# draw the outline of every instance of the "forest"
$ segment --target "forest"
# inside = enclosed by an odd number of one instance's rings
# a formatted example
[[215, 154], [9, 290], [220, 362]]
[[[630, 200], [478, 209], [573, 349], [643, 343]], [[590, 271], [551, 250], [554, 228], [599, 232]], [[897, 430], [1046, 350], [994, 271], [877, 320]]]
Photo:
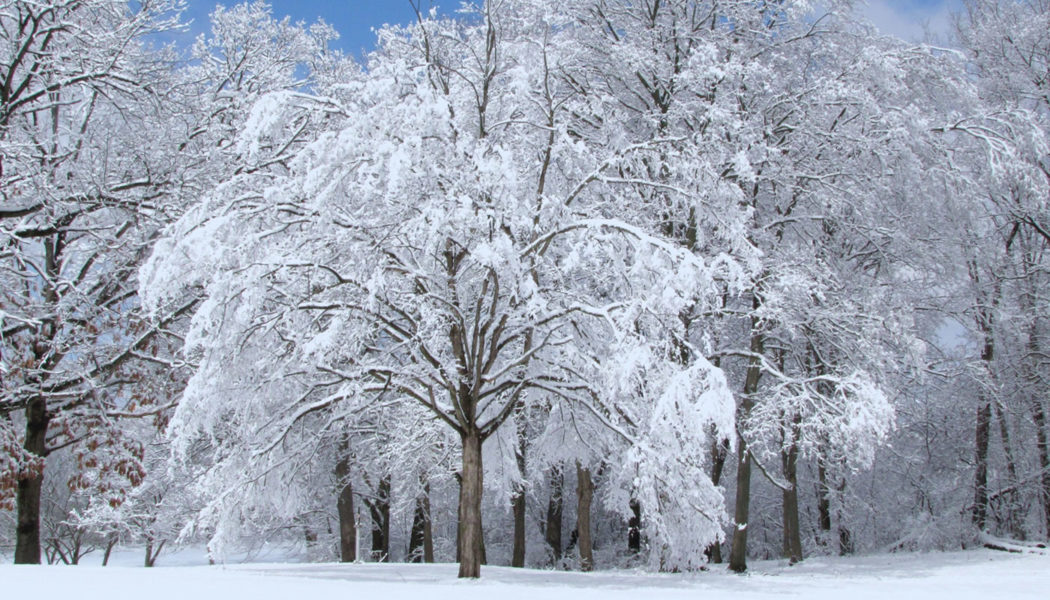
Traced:
[[879, 33], [848, 0], [489, 0], [442, 11], [415, 2], [416, 23], [379, 28], [374, 49], [359, 58], [330, 47], [339, 34], [330, 25], [278, 19], [264, 1], [214, 9], [208, 30], [189, 45], [170, 41], [185, 25], [181, 0], [0, 0], [0, 562], [69, 564], [122, 547], [144, 549], [146, 567], [175, 547], [200, 546], [214, 560], [277, 545], [306, 561], [459, 562], [459, 577], [479, 578], [483, 564], [587, 571], [631, 567], [666, 573], [722, 568], [745, 573], [750, 560], [969, 548], [1044, 549], [1050, 530], [1050, 0], [964, 0], [945, 39], [917, 44]]

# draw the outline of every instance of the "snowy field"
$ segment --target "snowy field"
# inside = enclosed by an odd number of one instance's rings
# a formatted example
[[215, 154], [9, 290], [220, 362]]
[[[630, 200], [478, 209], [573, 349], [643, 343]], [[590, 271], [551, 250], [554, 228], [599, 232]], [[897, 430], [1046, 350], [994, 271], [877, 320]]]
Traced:
[[[1050, 599], [1050, 556], [1008, 554], [1001, 552], [983, 550], [940, 554], [905, 554], [842, 559], [815, 558], [790, 568], [783, 562], [756, 562], [747, 576], [731, 575], [720, 568], [699, 574], [661, 575], [628, 571], [583, 573], [484, 567], [481, 581], [457, 581], [455, 565], [355, 564], [263, 564], [159, 566], [153, 569], [131, 566], [133, 555], [115, 556], [118, 566], [30, 567], [0, 566], [0, 581], [4, 582], [5, 597], [101, 599], [200, 600], [247, 598], [258, 600], [372, 598], [378, 600], [416, 599], [435, 600], [466, 600], [569, 599], [573, 600], [662, 599], [745, 600], [773, 598], [802, 598], [806, 600], [863, 600], [948, 599], [953, 600]], [[170, 556], [172, 564], [193, 562], [186, 554]]]

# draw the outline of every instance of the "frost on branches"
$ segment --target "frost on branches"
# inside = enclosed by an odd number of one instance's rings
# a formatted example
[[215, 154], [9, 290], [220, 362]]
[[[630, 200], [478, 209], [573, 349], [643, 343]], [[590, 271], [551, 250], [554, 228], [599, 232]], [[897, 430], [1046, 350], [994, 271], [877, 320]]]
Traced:
[[[111, 425], [110, 420], [154, 415], [173, 405], [183, 381], [182, 361], [172, 356], [183, 316], [197, 301], [190, 293], [155, 311], [153, 322], [140, 319], [137, 274], [161, 229], [183, 211], [185, 205], [231, 172], [231, 140], [249, 105], [260, 94], [298, 84], [293, 74], [305, 53], [324, 64], [321, 41], [332, 33], [322, 26], [308, 34], [301, 27], [275, 22], [263, 3], [215, 12], [213, 35], [200, 38], [189, 67], [181, 64], [174, 48], [153, 48], [156, 34], [179, 28], [179, 1], [153, 0], [130, 3], [121, 0], [47, 1], [0, 0], [0, 331], [0, 413], [4, 495], [15, 485], [18, 517], [16, 562], [40, 562], [41, 473], [51, 453], [91, 442], [100, 423]], [[86, 478], [92, 467], [79, 465]]]
[[[695, 552], [676, 549], [681, 523], [692, 522], [692, 549], [717, 538], [722, 496], [699, 471], [711, 423], [728, 435], [733, 400], [719, 370], [699, 357], [683, 363], [671, 354], [690, 342], [678, 314], [711, 304], [719, 281], [731, 281], [741, 270], [727, 254], [704, 256], [675, 242], [640, 196], [704, 216], [713, 209], [703, 185], [721, 165], [707, 163], [690, 132], [636, 125], [659, 117], [629, 109], [595, 75], [583, 33], [573, 23], [587, 14], [572, 1], [559, 9], [539, 1], [490, 4], [466, 21], [423, 19], [415, 27], [385, 29], [364, 74], [316, 89], [316, 94], [272, 94], [255, 105], [241, 138], [248, 155], [278, 148], [283, 157], [219, 185], [158, 244], [143, 276], [142, 294], [154, 306], [182, 292], [187, 282], [202, 285], [204, 300], [194, 315], [185, 350], [198, 363], [172, 424], [184, 451], [199, 443], [214, 449], [251, 445], [262, 456], [290, 439], [283, 430], [261, 443], [253, 435], [277, 422], [290, 431], [308, 419], [321, 418], [320, 436], [341, 436], [371, 406], [407, 416], [421, 406], [460, 439], [459, 551], [462, 576], [478, 576], [481, 544], [482, 445], [526, 401], [556, 401], [584, 419], [599, 419], [620, 437], [637, 475], [620, 477], [666, 518], [651, 528], [667, 547], [665, 566], [695, 566]], [[228, 458], [250, 473], [262, 463], [232, 449], [214, 454], [215, 470]], [[716, 217], [730, 226], [741, 212], [730, 203]], [[716, 246], [747, 246], [736, 239]]]

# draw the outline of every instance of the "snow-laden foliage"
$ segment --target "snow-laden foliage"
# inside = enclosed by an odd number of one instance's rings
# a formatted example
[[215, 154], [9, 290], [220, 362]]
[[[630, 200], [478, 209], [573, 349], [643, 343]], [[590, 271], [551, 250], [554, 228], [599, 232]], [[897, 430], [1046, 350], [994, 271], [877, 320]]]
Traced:
[[693, 569], [725, 559], [740, 572], [749, 558], [956, 546], [1000, 537], [1043, 538], [1050, 529], [1050, 432], [1047, 421], [1050, 198], [1047, 2], [969, 0], [959, 9], [955, 38], [937, 46], [901, 42], [862, 23], [855, 2], [791, 0], [489, 0], [378, 30], [376, 49], [360, 64], [330, 49], [334, 29], [282, 20], [263, 2], [215, 8], [209, 30], [187, 47], [160, 45], [158, 34], [179, 26], [175, 0], [0, 0], [0, 510], [20, 562], [77, 561], [96, 547], [145, 542], [149, 564], [167, 543], [207, 540], [213, 557], [278, 541], [297, 545], [306, 558], [461, 560], [461, 576], [478, 576], [481, 562], [573, 568], [643, 564], [662, 570]]
[[[213, 35], [199, 39], [191, 66], [181, 66], [174, 48], [155, 49], [157, 36], [178, 27], [179, 2], [164, 0], [134, 2], [111, 0], [29, 2], [12, 0], [0, 3], [0, 257], [0, 300], [2, 308], [0, 415], [6, 432], [15, 427], [26, 432], [12, 444], [23, 447], [25, 456], [11, 452], [13, 470], [4, 469], [3, 501], [6, 505], [12, 476], [29, 486], [18, 490], [21, 519], [18, 560], [40, 560], [32, 507], [39, 504], [39, 474], [50, 452], [94, 441], [100, 425], [120, 427], [109, 420], [159, 413], [173, 404], [185, 378], [181, 361], [173, 356], [181, 317], [197, 302], [186, 294], [156, 311], [156, 321], [146, 323], [138, 313], [137, 274], [161, 228], [175, 218], [199, 193], [244, 165], [232, 166], [230, 144], [254, 95], [302, 84], [292, 75], [307, 54], [319, 63], [325, 61], [315, 40], [331, 35], [323, 26], [308, 34], [302, 27], [276, 23], [262, 4], [217, 11]], [[91, 467], [84, 462], [82, 475], [90, 479]]]
[[[0, 329], [0, 414], [5, 448], [19, 449], [5, 454], [0, 501], [7, 504], [13, 491], [20, 517], [17, 560], [39, 560], [39, 508], [40, 488], [47, 455], [90, 438], [96, 425], [125, 404], [131, 388], [154, 365], [137, 361], [136, 354], [160, 346], [158, 330], [174, 318], [168, 312], [159, 325], [146, 324], [134, 314], [137, 270], [164, 219], [165, 199], [179, 162], [171, 159], [176, 148], [167, 135], [172, 122], [161, 106], [163, 96], [174, 94], [169, 54], [146, 50], [145, 37], [174, 28], [176, 3], [163, 0], [136, 3], [102, 0], [77, 2], [6, 0], [0, 4], [0, 231], [0, 301], [3, 317]], [[16, 428], [25, 432], [15, 441], [7, 434]], [[8, 483], [17, 478], [17, 490]]]
[[[284, 166], [239, 175], [217, 187], [160, 242], [144, 274], [143, 294], [156, 305], [196, 280], [205, 292], [187, 336], [187, 352], [200, 362], [175, 415], [174, 430], [184, 446], [204, 431], [213, 445], [253, 434], [265, 417], [296, 428], [306, 415], [322, 411], [342, 427], [355, 422], [355, 415], [377, 404], [422, 405], [462, 436], [491, 436], [526, 397], [564, 402], [587, 418], [634, 413], [628, 443], [636, 448], [634, 462], [669, 461], [678, 465], [658, 487], [649, 476], [646, 503], [660, 502], [670, 518], [709, 524], [693, 531], [699, 547], [718, 536], [720, 494], [698, 474], [709, 423], [728, 431], [732, 395], [720, 372], [701, 358], [679, 366], [670, 358], [676, 344], [686, 343], [677, 314], [711, 303], [720, 281], [730, 282], [746, 269], [727, 254], [704, 256], [670, 240], [643, 198], [658, 192], [664, 202], [732, 224], [744, 213], [703, 187], [719, 166], [700, 153], [691, 133], [632, 126], [649, 117], [625, 110], [618, 97], [591, 80], [593, 67], [576, 28], [561, 26], [572, 14], [523, 2], [487, 6], [475, 25], [436, 20], [381, 34], [382, 46], [371, 57], [366, 73], [315, 95], [267, 95], [252, 111], [240, 142], [247, 148], [277, 144], [307, 127], [317, 131]], [[653, 521], [653, 534], [685, 533]], [[695, 487], [669, 509], [667, 500]], [[718, 245], [746, 248], [746, 243], [728, 240]], [[257, 469], [240, 461], [234, 470]]]

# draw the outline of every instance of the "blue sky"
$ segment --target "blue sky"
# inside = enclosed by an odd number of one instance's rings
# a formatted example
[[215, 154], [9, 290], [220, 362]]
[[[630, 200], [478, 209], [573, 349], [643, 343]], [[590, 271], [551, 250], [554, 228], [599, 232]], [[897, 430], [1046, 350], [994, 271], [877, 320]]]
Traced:
[[951, 23], [950, 18], [951, 12], [960, 9], [963, 0], [867, 0], [867, 6], [862, 9], [866, 16], [883, 32], [899, 36], [910, 41], [923, 40], [926, 29], [936, 36], [942, 36], [950, 30]]
[[[348, 53], [360, 54], [371, 49], [374, 43], [373, 29], [388, 23], [408, 23], [416, 19], [409, 0], [269, 0], [274, 15], [279, 18], [288, 15], [294, 21], [304, 21], [312, 23], [322, 18], [340, 33], [340, 40], [333, 45]], [[188, 10], [183, 19], [194, 19], [193, 34], [206, 30], [208, 15], [218, 3], [229, 6], [240, 3], [236, 0], [187, 0]], [[419, 0], [424, 11], [435, 4], [443, 12], [452, 12], [460, 6], [459, 0]]]
[[[409, 0], [270, 0], [274, 15], [280, 17], [287, 15], [294, 21], [302, 20], [311, 23], [321, 18], [336, 28], [342, 38], [334, 45], [346, 52], [359, 55], [371, 48], [374, 42], [373, 28], [377, 28], [386, 23], [407, 23], [415, 19]], [[962, 0], [868, 0], [864, 12], [882, 31], [916, 41], [922, 37], [926, 26], [933, 32], [942, 34], [948, 30], [950, 11], [959, 6]], [[207, 16], [216, 4], [234, 5], [236, 0], [188, 0], [189, 8], [184, 18], [194, 20], [193, 33], [203, 32], [207, 22]], [[420, 0], [425, 9], [436, 4], [442, 12], [450, 12], [459, 7], [460, 0]]]

